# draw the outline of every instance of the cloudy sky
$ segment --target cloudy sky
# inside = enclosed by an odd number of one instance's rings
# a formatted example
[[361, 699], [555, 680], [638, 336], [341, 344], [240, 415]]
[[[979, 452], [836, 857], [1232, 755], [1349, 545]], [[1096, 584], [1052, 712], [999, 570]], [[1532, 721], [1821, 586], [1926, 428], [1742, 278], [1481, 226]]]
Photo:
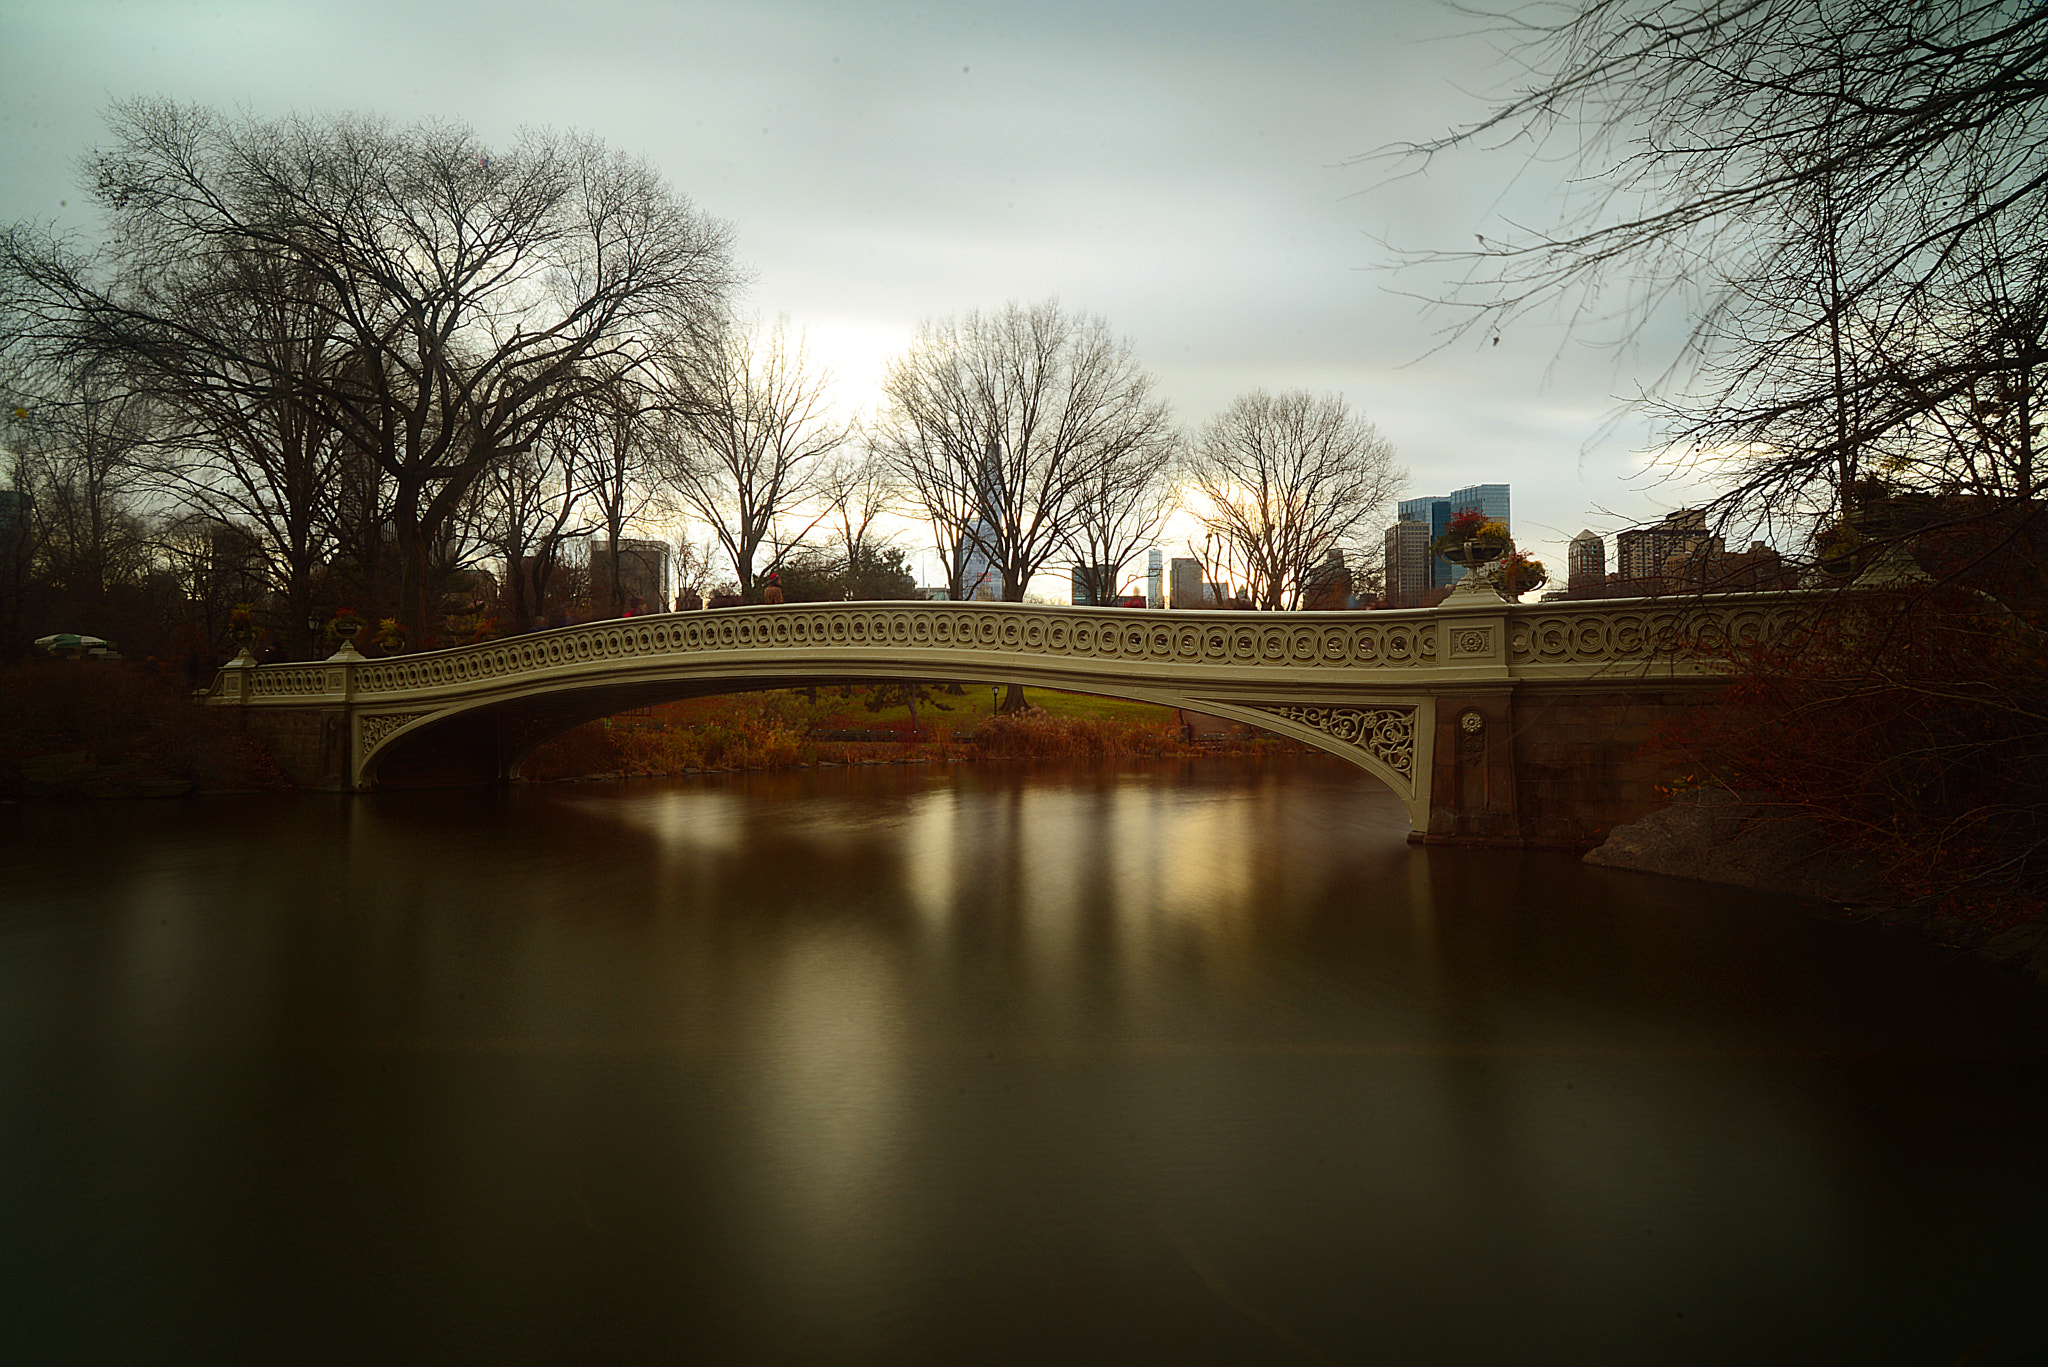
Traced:
[[1585, 525], [1605, 533], [1686, 502], [1692, 490], [1645, 473], [1645, 431], [1604, 421], [1667, 356], [1620, 357], [1543, 319], [1440, 347], [1444, 319], [1416, 303], [1441, 281], [1386, 272], [1383, 245], [1462, 247], [1506, 217], [1535, 217], [1557, 172], [1509, 146], [1391, 182], [1356, 156], [1472, 120], [1511, 74], [1468, 20], [1434, 0], [1240, 4], [1050, 3], [612, 0], [576, 5], [369, 0], [0, 0], [0, 222], [31, 218], [89, 230], [94, 218], [75, 175], [110, 100], [145, 94], [268, 116], [346, 111], [465, 121], [490, 142], [526, 125], [580, 130], [648, 160], [702, 209], [732, 222], [756, 312], [805, 329], [849, 413], [871, 409], [880, 368], [926, 318], [1055, 296], [1127, 336], [1190, 429], [1250, 388], [1334, 390], [1383, 429], [1411, 474], [1408, 497], [1489, 481], [1512, 484], [1517, 539], [1562, 570], [1564, 542]]

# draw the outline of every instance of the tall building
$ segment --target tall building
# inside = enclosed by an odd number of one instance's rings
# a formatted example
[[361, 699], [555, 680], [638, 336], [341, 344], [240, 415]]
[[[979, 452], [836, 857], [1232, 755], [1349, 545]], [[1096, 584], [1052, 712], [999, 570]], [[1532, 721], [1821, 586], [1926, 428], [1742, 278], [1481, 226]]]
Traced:
[[992, 439], [987, 445], [975, 482], [975, 501], [980, 512], [966, 524], [958, 546], [959, 570], [959, 595], [962, 600], [1001, 600], [1004, 596], [1003, 574], [994, 557], [1000, 541], [994, 519], [1000, 517], [1007, 504], [1007, 492], [1003, 477], [1004, 453], [1001, 443]]
[[[1397, 518], [1402, 522], [1416, 522], [1428, 526], [1428, 542], [1442, 534], [1451, 519], [1465, 509], [1476, 509], [1487, 519], [1512, 527], [1510, 486], [1506, 484], [1483, 484], [1465, 487], [1443, 496], [1428, 496], [1401, 501], [1397, 506]], [[1463, 576], [1464, 569], [1431, 555], [1428, 559], [1430, 588], [1449, 586]]]
[[607, 601], [613, 556], [616, 552], [618, 573], [623, 600], [619, 606], [622, 611], [637, 613], [662, 611], [669, 602], [668, 580], [671, 551], [666, 542], [640, 539], [620, 539], [615, 548], [608, 542], [594, 542], [590, 552], [590, 569], [593, 600], [601, 605]]
[[1604, 540], [1587, 528], [1573, 538], [1568, 547], [1568, 569], [1567, 594], [1572, 597], [1599, 597], [1605, 593], [1606, 559]]
[[1680, 509], [1666, 515], [1657, 525], [1624, 530], [1617, 535], [1618, 577], [1625, 582], [1657, 580], [1665, 575], [1667, 563], [1674, 557], [1691, 557], [1722, 553], [1725, 548], [1721, 538], [1710, 536], [1704, 510]]
[[1421, 607], [1431, 587], [1429, 546], [1432, 536], [1426, 521], [1404, 520], [1395, 523], [1385, 531], [1385, 577], [1387, 605], [1392, 608]]
[[1000, 600], [1004, 596], [1002, 575], [988, 549], [994, 545], [994, 532], [988, 523], [978, 518], [968, 523], [959, 543], [958, 552], [960, 564], [959, 595], [962, 600]]
[[1158, 548], [1154, 548], [1148, 551], [1147, 566], [1147, 607], [1155, 610], [1164, 607], [1162, 579], [1162, 553]]
[[1203, 585], [1201, 561], [1193, 558], [1176, 558], [1171, 561], [1171, 574], [1169, 607], [1177, 609], [1196, 609], [1212, 605]]
[[1309, 611], [1340, 611], [1350, 608], [1353, 583], [1350, 569], [1341, 550], [1333, 548], [1327, 551], [1321, 564], [1312, 566], [1304, 576], [1302, 606]]

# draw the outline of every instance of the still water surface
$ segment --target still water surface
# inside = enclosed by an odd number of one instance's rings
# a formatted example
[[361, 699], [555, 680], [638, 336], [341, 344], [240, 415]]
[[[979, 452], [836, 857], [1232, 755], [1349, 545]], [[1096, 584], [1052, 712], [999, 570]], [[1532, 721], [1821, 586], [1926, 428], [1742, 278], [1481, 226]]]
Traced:
[[0, 916], [0, 1353], [10, 1363], [1953, 1363], [2041, 1362], [2048, 1238], [2039, 1141], [2048, 1118], [2048, 1010], [2000, 972], [1876, 927], [1834, 923], [1799, 904], [1529, 855], [1410, 848], [1400, 808], [1376, 785], [1332, 761], [1175, 763], [1099, 771], [1060, 767], [887, 768], [514, 790], [0, 808], [9, 853]]

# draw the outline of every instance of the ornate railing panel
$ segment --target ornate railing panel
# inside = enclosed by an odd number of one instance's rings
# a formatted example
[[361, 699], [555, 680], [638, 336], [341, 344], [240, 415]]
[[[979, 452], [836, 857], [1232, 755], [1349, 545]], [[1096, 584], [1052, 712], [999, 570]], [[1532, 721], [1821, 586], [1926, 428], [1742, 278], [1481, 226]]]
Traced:
[[1076, 660], [1111, 665], [1211, 665], [1248, 668], [1414, 670], [1436, 661], [1436, 626], [1428, 617], [1352, 614], [1267, 616], [1124, 613], [987, 604], [933, 603], [793, 605], [630, 619], [561, 629], [526, 637], [393, 660], [364, 661], [355, 667], [354, 691], [359, 698], [455, 686], [606, 662], [649, 661], [712, 653], [890, 650], [975, 652]]
[[1521, 606], [1502, 603], [1488, 610], [1345, 613], [1191, 613], [979, 603], [859, 603], [767, 606], [607, 621], [407, 657], [226, 669], [211, 691], [214, 701], [279, 705], [340, 700], [380, 705], [548, 680], [578, 678], [703, 661], [745, 670], [745, 657], [757, 655], [786, 674], [791, 660], [957, 653], [986, 668], [1006, 656], [1057, 666], [1061, 674], [1245, 683], [1265, 677], [1327, 696], [1330, 687], [1415, 689], [1438, 679], [1596, 676], [1620, 666], [1666, 665], [1709, 673], [1731, 646], [1773, 639], [1813, 606], [1803, 595], [1754, 595], [1700, 600], [1640, 600]]
[[1510, 663], [1514, 666], [1553, 665], [1605, 666], [1663, 659], [1692, 661], [1710, 669], [1733, 651], [1778, 640], [1794, 622], [1812, 614], [1812, 600], [1802, 595], [1758, 595], [1739, 598], [1686, 600], [1635, 600], [1625, 603], [1583, 603], [1517, 608], [1511, 633]]

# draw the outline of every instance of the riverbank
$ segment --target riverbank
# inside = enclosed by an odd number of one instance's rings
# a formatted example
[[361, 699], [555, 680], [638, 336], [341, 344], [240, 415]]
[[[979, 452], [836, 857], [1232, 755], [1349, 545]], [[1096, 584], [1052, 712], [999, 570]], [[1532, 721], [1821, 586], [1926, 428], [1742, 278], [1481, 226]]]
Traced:
[[1826, 914], [1901, 926], [1942, 945], [1977, 954], [2008, 966], [2048, 989], [2048, 920], [1980, 919], [1952, 915], [1896, 897], [1875, 862], [1843, 851], [1815, 820], [1719, 788], [1707, 787], [1682, 794], [1663, 809], [1615, 829], [1604, 844], [1585, 855], [1587, 864], [1808, 898], [1829, 905]]
[[0, 669], [0, 800], [125, 799], [160, 798], [213, 793], [283, 790], [291, 787], [260, 742], [243, 730], [233, 713], [194, 706], [182, 682], [138, 664], [54, 660]]
[[1306, 746], [1247, 731], [1191, 736], [1170, 708], [1030, 689], [1025, 710], [1008, 713], [962, 706], [937, 711], [926, 704], [921, 719], [902, 703], [869, 711], [807, 700], [794, 691], [679, 702], [584, 725], [539, 747], [521, 766], [522, 780], [539, 782], [624, 777], [670, 777], [755, 770], [1021, 759], [1098, 760], [1308, 751]]

